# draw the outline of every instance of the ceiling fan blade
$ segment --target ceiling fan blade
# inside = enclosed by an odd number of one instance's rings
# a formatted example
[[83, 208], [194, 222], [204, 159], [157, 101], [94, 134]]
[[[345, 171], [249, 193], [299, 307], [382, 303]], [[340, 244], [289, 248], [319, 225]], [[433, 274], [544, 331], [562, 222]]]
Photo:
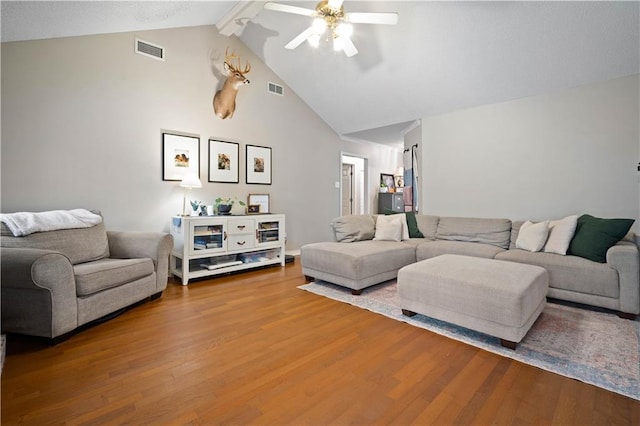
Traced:
[[328, 6], [333, 8], [336, 9], [340, 9], [340, 8], [342, 5], [344, 0], [328, 0]]
[[294, 49], [297, 47], [311, 36], [314, 34], [313, 27], [309, 27], [304, 31], [297, 36], [286, 45], [285, 46], [286, 49]]
[[355, 46], [352, 41], [349, 37], [342, 37], [344, 42], [344, 47], [343, 49], [347, 57], [350, 57], [355, 55], [359, 52]]
[[384, 24], [393, 25], [397, 23], [398, 19], [398, 14], [393, 12], [389, 12], [387, 13], [349, 13], [345, 14], [348, 21], [352, 23]]
[[288, 5], [270, 2], [266, 2], [264, 6], [265, 9], [289, 13], [297, 14], [305, 16], [310, 16], [314, 14], [315, 10]]

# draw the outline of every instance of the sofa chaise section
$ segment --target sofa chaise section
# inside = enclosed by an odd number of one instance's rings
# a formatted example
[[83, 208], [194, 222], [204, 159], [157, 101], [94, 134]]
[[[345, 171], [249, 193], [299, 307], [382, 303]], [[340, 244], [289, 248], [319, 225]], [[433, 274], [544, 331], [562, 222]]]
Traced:
[[352, 294], [360, 294], [364, 288], [395, 278], [399, 269], [416, 261], [415, 252], [415, 245], [401, 242], [367, 240], [356, 243], [324, 242], [308, 244], [301, 248], [301, 258], [303, 273], [307, 280], [320, 279], [352, 289]]

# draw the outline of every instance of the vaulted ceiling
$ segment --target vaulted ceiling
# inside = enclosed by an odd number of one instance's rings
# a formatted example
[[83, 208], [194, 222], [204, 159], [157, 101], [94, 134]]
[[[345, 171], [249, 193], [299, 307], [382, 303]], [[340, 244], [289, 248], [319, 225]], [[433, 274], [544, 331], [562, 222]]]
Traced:
[[[485, 104], [501, 102], [640, 73], [640, 2], [514, 2], [348, 1], [344, 5], [346, 12], [398, 12], [399, 18], [396, 26], [356, 24], [352, 38], [360, 53], [350, 58], [325, 43], [315, 50], [305, 42], [294, 50], [283, 49], [288, 42], [310, 25], [311, 18], [263, 9], [264, 2], [207, 1], [121, 2], [110, 1], [30, 2], [1, 1], [2, 42], [104, 33], [215, 24], [224, 32], [235, 34], [340, 135], [347, 138], [394, 144], [402, 141], [403, 134], [422, 118]], [[282, 2], [313, 9], [316, 2]]]

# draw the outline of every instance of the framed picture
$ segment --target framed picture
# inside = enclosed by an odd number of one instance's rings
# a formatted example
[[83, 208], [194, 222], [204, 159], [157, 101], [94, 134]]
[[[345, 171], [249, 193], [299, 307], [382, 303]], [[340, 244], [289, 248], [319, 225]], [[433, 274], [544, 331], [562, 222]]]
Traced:
[[252, 145], [246, 145], [246, 184], [263, 184], [270, 185], [272, 182], [272, 148]]
[[395, 186], [394, 175], [381, 173], [380, 176], [380, 185], [384, 184], [387, 188], [391, 189], [395, 189]]
[[258, 211], [252, 213], [270, 213], [269, 198], [269, 194], [249, 194], [248, 199], [247, 206], [258, 206]]
[[233, 183], [239, 183], [239, 144], [234, 142], [228, 142], [210, 139], [208, 148], [209, 152], [208, 165], [209, 171], [208, 182]]
[[199, 177], [200, 167], [200, 138], [196, 136], [189, 136], [167, 133], [162, 133], [162, 147], [163, 181], [181, 181], [186, 174], [194, 174]]
[[247, 209], [247, 213], [250, 214], [256, 214], [260, 213], [260, 205], [256, 204], [255, 205], [249, 204], [248, 203]]
[[395, 175], [394, 178], [394, 182], [396, 189], [403, 187], [404, 187], [404, 179], [402, 175]]

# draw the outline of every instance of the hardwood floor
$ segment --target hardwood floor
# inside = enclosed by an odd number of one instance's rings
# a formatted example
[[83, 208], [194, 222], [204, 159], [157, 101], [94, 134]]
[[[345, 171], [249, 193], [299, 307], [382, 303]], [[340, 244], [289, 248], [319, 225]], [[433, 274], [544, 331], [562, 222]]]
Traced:
[[408, 424], [431, 425], [464, 424], [639, 424], [640, 402], [598, 388], [507, 359], [376, 314], [297, 289], [304, 281], [298, 258], [294, 264], [196, 282], [184, 287], [171, 280], [162, 298], [133, 308], [116, 318], [85, 330], [53, 348], [19, 336], [9, 336], [2, 380], [2, 424], [153, 424], [285, 424], [308, 425], [339, 424]]

